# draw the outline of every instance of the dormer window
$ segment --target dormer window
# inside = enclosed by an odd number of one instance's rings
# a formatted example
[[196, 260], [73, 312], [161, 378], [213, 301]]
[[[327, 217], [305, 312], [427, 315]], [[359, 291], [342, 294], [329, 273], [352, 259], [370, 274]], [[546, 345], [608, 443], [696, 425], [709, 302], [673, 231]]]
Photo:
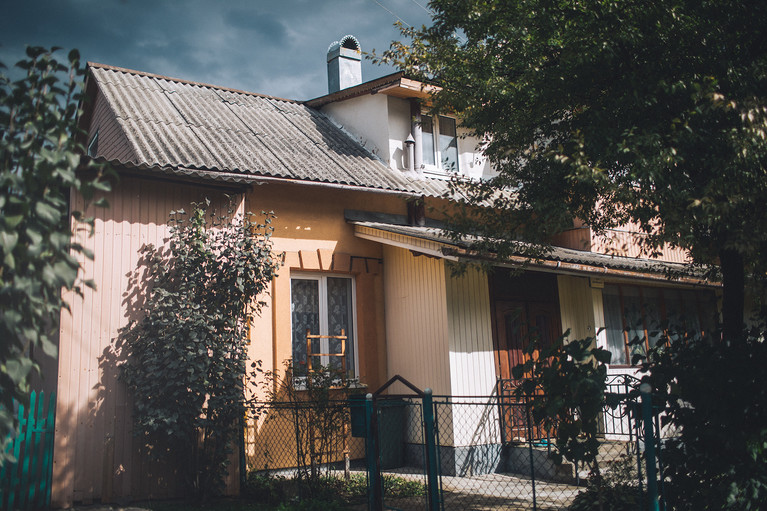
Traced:
[[423, 161], [425, 168], [425, 172], [443, 175], [449, 172], [454, 173], [459, 171], [456, 121], [455, 119], [443, 116], [432, 117], [425, 115], [421, 118], [422, 128], [423, 152]]

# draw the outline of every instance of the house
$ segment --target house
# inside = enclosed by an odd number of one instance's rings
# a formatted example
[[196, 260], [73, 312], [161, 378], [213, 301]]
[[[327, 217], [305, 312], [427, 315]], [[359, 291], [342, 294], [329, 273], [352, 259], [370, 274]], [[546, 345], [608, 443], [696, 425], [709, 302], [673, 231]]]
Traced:
[[[275, 211], [274, 248], [285, 260], [271, 287], [267, 305], [251, 327], [251, 358], [274, 370], [290, 358], [298, 366], [306, 362], [305, 328], [324, 334], [347, 332], [346, 366], [350, 375], [373, 390], [397, 374], [439, 395], [482, 396], [491, 394], [521, 356], [520, 325], [534, 325], [542, 337], [552, 338], [568, 327], [576, 337], [594, 336], [614, 354], [613, 373], [631, 370], [625, 328], [682, 315], [703, 328], [715, 285], [693, 277], [668, 280], [664, 271], [681, 267], [686, 255], [669, 248], [658, 261], [635, 258], [631, 229], [614, 233], [612, 238], [597, 237], [584, 225], [562, 235], [554, 252], [519, 276], [508, 270], [522, 261], [497, 261], [498, 270], [489, 275], [473, 268], [461, 276], [452, 276], [448, 261], [472, 257], [468, 250], [451, 240], [425, 212], [449, 206], [444, 197], [450, 170], [479, 180], [493, 171], [455, 117], [430, 117], [421, 106], [429, 91], [399, 73], [366, 82], [361, 81], [359, 42], [349, 35], [328, 49], [329, 94], [304, 103], [97, 64], [88, 65], [86, 92], [89, 101], [80, 122], [87, 132], [89, 155], [111, 161], [120, 178], [109, 195], [110, 208], [91, 211], [96, 217], [94, 236], [82, 238], [96, 259], [82, 261], [84, 276], [95, 280], [98, 289], [65, 296], [72, 310], [61, 314], [58, 362], [48, 371], [46, 382], [58, 390], [53, 505], [173, 495], [171, 470], [149, 462], [131, 431], [130, 399], [116, 374], [121, 355], [113, 346], [119, 330], [136, 311], [139, 299], [130, 278], [139, 263], [138, 249], [145, 244], [161, 245], [168, 234], [167, 213], [208, 197], [220, 209], [233, 199], [236, 211]], [[464, 418], [462, 428], [443, 432], [459, 451], [473, 418]], [[80, 208], [83, 199], [73, 193], [71, 203]], [[639, 311], [638, 317], [624, 317], [627, 310]]]

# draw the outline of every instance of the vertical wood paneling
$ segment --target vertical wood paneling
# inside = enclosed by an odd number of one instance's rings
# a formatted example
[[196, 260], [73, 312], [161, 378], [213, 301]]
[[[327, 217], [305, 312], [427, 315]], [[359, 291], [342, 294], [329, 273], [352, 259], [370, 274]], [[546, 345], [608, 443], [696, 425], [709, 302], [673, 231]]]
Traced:
[[479, 396], [492, 394], [495, 383], [495, 375], [491, 320], [490, 297], [487, 276], [478, 269], [469, 268], [464, 275], [457, 277], [447, 276], [446, 281], [450, 350], [451, 394], [457, 396]]
[[447, 323], [447, 309], [445, 289], [445, 273], [444, 262], [440, 259], [413, 256], [408, 250], [384, 246], [384, 287], [385, 293], [388, 377], [399, 374], [421, 388], [429, 387], [437, 394], [449, 394], [451, 390], [449, 368], [449, 345]]
[[595, 336], [594, 319], [594, 313], [592, 305], [592, 295], [588, 278], [565, 275], [557, 275], [561, 320], [563, 332], [570, 328], [570, 339], [582, 339]]
[[[118, 379], [118, 363], [123, 359], [115, 343], [119, 328], [125, 325], [140, 303], [142, 292], [132, 288], [128, 275], [136, 271], [139, 259], [138, 251], [145, 243], [163, 246], [168, 235], [168, 211], [184, 207], [188, 210], [192, 201], [199, 201], [208, 196], [219, 211], [226, 211], [227, 200], [220, 193], [193, 186], [142, 181], [124, 177], [109, 196], [109, 209], [94, 209], [88, 212], [96, 217], [94, 236], [78, 229], [77, 238], [97, 255], [94, 261], [81, 258], [82, 278], [95, 280], [97, 290], [84, 288], [82, 296], [67, 292], [64, 299], [70, 304], [71, 312], [61, 312], [56, 439], [54, 455], [54, 479], [52, 500], [56, 506], [69, 506], [72, 502], [116, 498], [136, 498], [169, 495], [173, 487], [173, 476], [164, 468], [148, 460], [141, 452], [141, 445], [132, 434], [129, 396]], [[82, 198], [73, 195], [73, 208], [82, 209]]]
[[[491, 324], [490, 294], [486, 274], [475, 268], [469, 268], [461, 277], [454, 277], [446, 272], [446, 287], [449, 331], [449, 348], [451, 391], [452, 396], [487, 396], [493, 393], [496, 379]], [[450, 408], [451, 415], [453, 446], [496, 443], [500, 440], [496, 434], [484, 427], [488, 422], [487, 412], [493, 412], [489, 407], [460, 404], [463, 400], [455, 398], [456, 405]]]

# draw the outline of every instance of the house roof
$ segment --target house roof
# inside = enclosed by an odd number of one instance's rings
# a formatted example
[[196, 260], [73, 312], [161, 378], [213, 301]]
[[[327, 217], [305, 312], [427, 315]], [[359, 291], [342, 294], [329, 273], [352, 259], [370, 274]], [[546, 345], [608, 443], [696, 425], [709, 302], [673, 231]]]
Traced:
[[[117, 162], [150, 169], [158, 168], [201, 176], [222, 173], [233, 181], [240, 175], [245, 181], [261, 177], [365, 188], [404, 194], [442, 196], [449, 186], [442, 180], [426, 178], [392, 169], [368, 151], [321, 112], [299, 102], [93, 63], [89, 63], [90, 75], [105, 99], [132, 150], [130, 160]], [[98, 155], [109, 160], [116, 159], [102, 146]]]
[[346, 221], [355, 226], [355, 234], [360, 237], [434, 256], [457, 260], [472, 260], [483, 259], [497, 266], [517, 266], [524, 265], [546, 271], [618, 278], [624, 277], [667, 282], [671, 277], [675, 282], [698, 285], [718, 285], [707, 280], [702, 272], [696, 272], [688, 265], [641, 258], [626, 257], [558, 247], [551, 247], [544, 255], [532, 259], [526, 255], [514, 256], [507, 260], [495, 259], [491, 256], [480, 256], [470, 251], [470, 238], [458, 242], [451, 236], [444, 224], [430, 220], [424, 226], [408, 225], [406, 218], [398, 215], [384, 215], [376, 213], [349, 210], [345, 212]]

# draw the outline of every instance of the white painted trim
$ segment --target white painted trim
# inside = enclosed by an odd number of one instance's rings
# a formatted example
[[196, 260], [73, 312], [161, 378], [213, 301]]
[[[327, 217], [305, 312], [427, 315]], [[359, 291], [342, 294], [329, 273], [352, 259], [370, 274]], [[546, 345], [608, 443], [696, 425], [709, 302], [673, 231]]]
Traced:
[[[327, 278], [343, 278], [351, 281], [352, 328], [353, 344], [353, 360], [354, 378], [359, 378], [359, 347], [357, 331], [358, 320], [356, 303], [357, 299], [356, 294], [356, 281], [353, 275], [339, 274], [335, 273], [313, 272], [292, 271], [290, 275], [291, 281], [295, 279], [300, 280], [311, 280], [319, 282], [319, 304], [320, 312], [319, 316], [320, 328], [320, 335], [328, 335], [327, 296]], [[293, 330], [292, 325], [293, 314], [292, 307], [292, 284], [290, 287], [290, 299], [291, 309], [290, 313], [291, 321], [291, 357], [292, 355], [292, 334]], [[329, 341], [325, 339], [321, 341], [321, 350], [327, 354], [329, 347]], [[328, 357], [322, 357], [322, 364], [326, 366], [329, 362]], [[325, 314], [321, 313], [324, 309]]]
[[[408, 236], [363, 226], [355, 226], [355, 236], [364, 239], [404, 249], [413, 251], [447, 260], [458, 261], [458, 257], [446, 255], [442, 252], [442, 248], [449, 247], [449, 245], [442, 244]], [[387, 235], [385, 236], [376, 233], [381, 233]], [[363, 232], [364, 229], [371, 232]]]

